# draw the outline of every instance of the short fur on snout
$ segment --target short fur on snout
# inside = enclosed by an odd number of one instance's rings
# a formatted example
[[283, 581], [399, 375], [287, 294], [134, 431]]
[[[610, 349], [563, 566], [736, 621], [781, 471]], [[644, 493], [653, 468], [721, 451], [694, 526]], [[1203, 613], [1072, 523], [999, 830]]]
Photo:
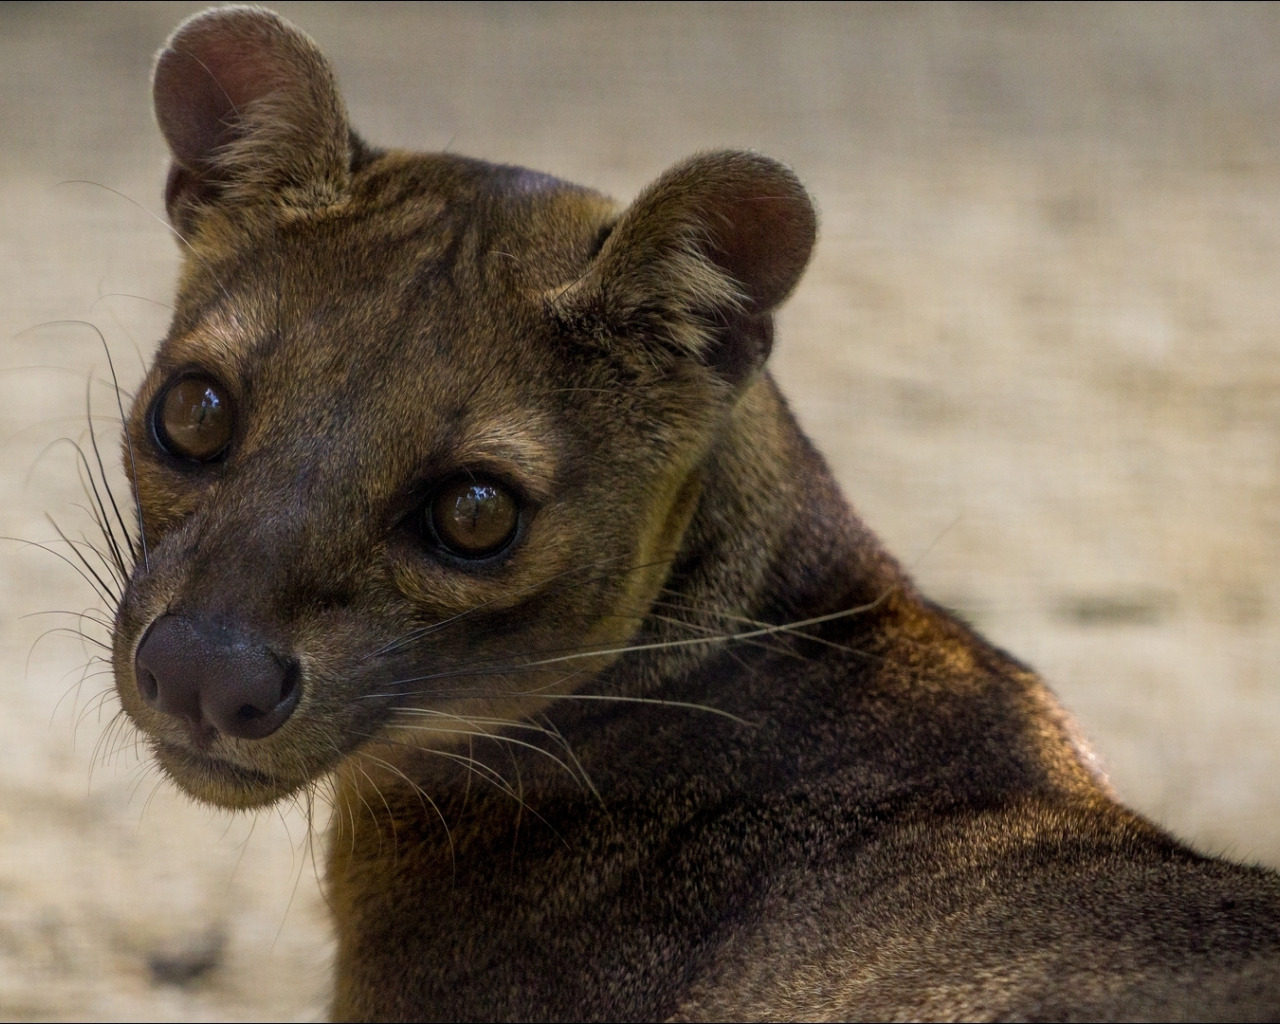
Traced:
[[755, 153], [707, 152], [668, 170], [628, 206], [538, 172], [453, 156], [372, 148], [351, 130], [332, 68], [305, 34], [262, 8], [222, 7], [183, 22], [156, 58], [155, 114], [172, 156], [164, 201], [184, 248], [173, 322], [132, 405], [124, 444], [144, 541], [116, 617], [114, 659], [119, 699], [177, 785], [221, 807], [258, 807], [323, 781], [336, 807], [326, 881], [339, 939], [334, 1015], [340, 1019], [679, 1019], [1270, 1016], [1280, 1007], [1280, 882], [1274, 874], [1201, 857], [1115, 802], [1053, 696], [1035, 674], [926, 599], [852, 512], [790, 414], [765, 365], [774, 341], [773, 313], [799, 282], [815, 241], [814, 207], [792, 170]]

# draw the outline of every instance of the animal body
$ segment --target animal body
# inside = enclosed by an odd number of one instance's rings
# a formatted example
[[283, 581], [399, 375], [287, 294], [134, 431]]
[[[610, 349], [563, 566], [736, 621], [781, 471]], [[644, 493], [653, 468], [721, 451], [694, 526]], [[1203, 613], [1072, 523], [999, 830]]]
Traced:
[[1055, 700], [1036, 675], [925, 598], [850, 510], [766, 371], [776, 309], [798, 283], [815, 240], [814, 208], [795, 175], [777, 162], [741, 151], [701, 154], [668, 171], [629, 206], [521, 167], [372, 148], [351, 131], [331, 69], [308, 37], [266, 10], [232, 6], [196, 15], [172, 35], [154, 69], [156, 115], [172, 156], [165, 203], [185, 249], [174, 320], [128, 415], [124, 455], [140, 515], [136, 560], [115, 621], [114, 660], [119, 698], [176, 784], [214, 805], [250, 809], [326, 783], [335, 808], [325, 883], [339, 938], [334, 1014], [338, 1019], [1053, 1018], [1268, 1018], [1280, 1011], [1280, 877], [1199, 855], [1115, 801]]

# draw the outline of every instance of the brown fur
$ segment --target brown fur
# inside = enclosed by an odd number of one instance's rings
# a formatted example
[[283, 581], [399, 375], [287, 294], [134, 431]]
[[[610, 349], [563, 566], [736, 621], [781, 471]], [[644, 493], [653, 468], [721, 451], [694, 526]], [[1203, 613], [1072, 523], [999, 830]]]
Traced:
[[[116, 617], [115, 662], [120, 697], [170, 775], [193, 796], [228, 807], [256, 807], [332, 778], [335, 812], [326, 882], [339, 936], [335, 1014], [339, 1019], [542, 1018], [1271, 1017], [1280, 1009], [1280, 878], [1199, 856], [1119, 805], [1097, 777], [1061, 709], [1035, 675], [924, 598], [850, 511], [763, 367], [773, 341], [771, 313], [798, 282], [815, 238], [812, 205], [791, 172], [752, 153], [705, 153], [666, 173], [625, 211], [593, 192], [515, 167], [370, 148], [350, 131], [331, 70], [308, 38], [265, 10], [225, 7], [184, 22], [157, 60], [156, 114], [174, 157], [165, 199], [187, 249], [174, 320], [132, 409], [125, 440], [145, 544]], [[420, 525], [438, 486], [461, 475], [502, 481], [523, 509], [515, 540], [496, 556], [470, 561], [448, 554]], [[214, 380], [233, 413], [227, 450], [205, 463], [181, 458], [156, 439], [154, 405], [172, 381], [190, 372]], [[218, 727], [201, 702], [249, 699], [241, 674], [289, 679], [265, 736]], [[178, 713], [142, 684], [159, 663], [160, 689], [189, 673], [202, 679]], [[176, 640], [143, 654], [162, 622], [197, 640], [175, 669]]]

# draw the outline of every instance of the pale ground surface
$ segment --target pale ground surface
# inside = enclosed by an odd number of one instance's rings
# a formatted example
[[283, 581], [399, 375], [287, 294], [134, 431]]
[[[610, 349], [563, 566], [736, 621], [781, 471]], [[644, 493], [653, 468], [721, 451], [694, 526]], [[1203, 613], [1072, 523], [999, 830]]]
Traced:
[[[1280, 865], [1280, 190], [1280, 15], [1278, 7], [767, 7], [411, 6], [281, 4], [334, 58], [356, 124], [372, 141], [455, 151], [540, 168], [627, 197], [679, 157], [709, 146], [751, 147], [792, 162], [822, 209], [821, 247], [806, 281], [781, 318], [776, 371], [863, 514], [932, 592], [1043, 672], [1094, 739], [1127, 800], [1209, 850]], [[238, 820], [191, 806], [140, 765], [125, 732], [101, 741], [116, 708], [90, 645], [48, 630], [77, 621], [31, 612], [97, 610], [91, 591], [54, 556], [12, 544], [0, 549], [0, 1014], [7, 1018], [185, 1019], [315, 1017], [323, 1013], [328, 946], [304, 817], [295, 811]], [[118, 431], [102, 346], [87, 321], [103, 332], [126, 389], [164, 328], [177, 251], [157, 214], [165, 160], [147, 108], [149, 56], [192, 4], [0, 5], [0, 534], [48, 541], [47, 510], [75, 536], [88, 527], [69, 438], [84, 440], [86, 383], [108, 449]]]

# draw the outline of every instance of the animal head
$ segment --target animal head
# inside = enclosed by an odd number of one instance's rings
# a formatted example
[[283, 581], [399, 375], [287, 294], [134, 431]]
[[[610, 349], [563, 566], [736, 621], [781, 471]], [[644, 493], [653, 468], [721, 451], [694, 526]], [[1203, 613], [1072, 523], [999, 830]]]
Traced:
[[155, 115], [173, 157], [164, 200], [184, 253], [174, 319], [128, 415], [124, 457], [137, 497], [143, 546], [117, 615], [114, 656], [120, 698], [170, 774], [193, 795], [227, 806], [259, 806], [308, 784], [362, 745], [396, 736], [406, 743], [449, 745], [462, 722], [515, 720], [538, 710], [538, 699], [573, 689], [613, 660], [649, 613], [700, 499], [702, 473], [731, 414], [757, 386], [772, 342], [772, 310], [790, 294], [808, 259], [816, 230], [811, 202], [792, 173], [774, 161], [741, 151], [701, 154], [667, 172], [624, 209], [597, 193], [527, 170], [457, 157], [373, 149], [351, 131], [332, 70], [311, 39], [267, 10], [229, 7], [208, 11], [180, 25], [156, 59]]

